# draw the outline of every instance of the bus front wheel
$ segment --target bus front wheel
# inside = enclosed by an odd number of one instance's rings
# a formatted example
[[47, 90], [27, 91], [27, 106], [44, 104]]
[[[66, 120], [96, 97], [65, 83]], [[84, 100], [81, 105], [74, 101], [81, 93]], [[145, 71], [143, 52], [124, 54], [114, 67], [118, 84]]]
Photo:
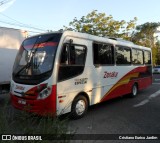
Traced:
[[71, 113], [71, 118], [76, 119], [82, 118], [86, 113], [88, 109], [88, 102], [86, 98], [86, 97], [80, 95], [79, 97], [78, 95], [78, 97], [74, 99], [72, 106]]

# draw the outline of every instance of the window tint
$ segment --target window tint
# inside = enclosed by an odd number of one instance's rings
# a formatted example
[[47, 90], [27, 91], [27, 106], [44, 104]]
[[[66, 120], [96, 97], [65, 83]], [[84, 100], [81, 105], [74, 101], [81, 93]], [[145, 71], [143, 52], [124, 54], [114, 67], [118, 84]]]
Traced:
[[62, 65], [66, 64], [64, 65], [84, 65], [85, 63], [85, 59], [86, 51], [85, 47], [74, 45], [73, 44], [70, 48], [69, 45], [65, 45], [63, 48], [61, 56], [61, 59], [60, 64]]
[[132, 49], [132, 63], [136, 65], [139, 64], [143, 64], [143, 51], [142, 50]]
[[105, 65], [103, 64], [107, 64], [111, 65], [109, 64], [114, 64], [114, 57], [113, 46], [108, 44], [97, 43], [93, 43], [93, 55], [94, 53], [93, 58], [93, 63], [96, 64]]
[[86, 47], [78, 45], [74, 45], [70, 46], [67, 44], [65, 44], [62, 49], [60, 60], [60, 65], [58, 75], [58, 81], [60, 81], [68, 79], [79, 75], [82, 74], [82, 73], [84, 69], [85, 62], [86, 56]]
[[151, 52], [149, 51], [144, 51], [144, 63], [147, 64], [151, 64]]
[[119, 65], [127, 65], [131, 64], [131, 49], [126, 47], [118, 46], [116, 46], [116, 64]]

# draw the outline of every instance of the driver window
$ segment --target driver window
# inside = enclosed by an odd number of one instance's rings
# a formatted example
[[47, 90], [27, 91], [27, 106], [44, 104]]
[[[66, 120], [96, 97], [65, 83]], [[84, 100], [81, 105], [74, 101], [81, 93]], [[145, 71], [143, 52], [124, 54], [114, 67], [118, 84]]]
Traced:
[[68, 50], [68, 46], [66, 45], [64, 45], [62, 49], [61, 57], [60, 62], [61, 65], [64, 65], [69, 63], [68, 54], [69, 56]]
[[60, 63], [58, 79], [60, 81], [68, 79], [79, 75], [83, 73], [85, 63], [86, 55], [86, 47], [84, 46], [78, 45], [74, 45], [68, 46], [70, 45], [66, 44], [62, 47], [62, 50], [60, 58]]

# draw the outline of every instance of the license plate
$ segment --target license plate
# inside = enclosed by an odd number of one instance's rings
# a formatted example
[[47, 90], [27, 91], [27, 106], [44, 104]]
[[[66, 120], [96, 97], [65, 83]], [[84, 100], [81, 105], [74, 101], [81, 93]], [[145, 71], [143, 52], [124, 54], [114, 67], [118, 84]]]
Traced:
[[20, 104], [26, 105], [26, 100], [19, 99], [18, 102]]

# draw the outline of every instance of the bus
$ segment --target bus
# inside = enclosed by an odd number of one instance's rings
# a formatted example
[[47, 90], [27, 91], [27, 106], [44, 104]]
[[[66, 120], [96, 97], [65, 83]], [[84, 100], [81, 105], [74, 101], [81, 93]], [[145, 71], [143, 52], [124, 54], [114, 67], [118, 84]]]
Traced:
[[70, 31], [57, 32], [47, 33], [30, 37], [24, 40], [20, 48], [14, 63], [12, 76], [10, 93], [12, 104], [15, 108], [38, 114], [39, 115], [49, 115], [58, 116], [67, 113], [71, 113], [70, 115], [75, 119], [83, 117], [86, 113], [89, 106], [114, 98], [128, 94], [134, 97], [137, 95], [138, 91], [146, 88], [152, 84], [152, 55], [151, 48], [144, 47], [136, 45], [134, 43], [120, 39], [105, 37], [99, 37], [88, 34]]

